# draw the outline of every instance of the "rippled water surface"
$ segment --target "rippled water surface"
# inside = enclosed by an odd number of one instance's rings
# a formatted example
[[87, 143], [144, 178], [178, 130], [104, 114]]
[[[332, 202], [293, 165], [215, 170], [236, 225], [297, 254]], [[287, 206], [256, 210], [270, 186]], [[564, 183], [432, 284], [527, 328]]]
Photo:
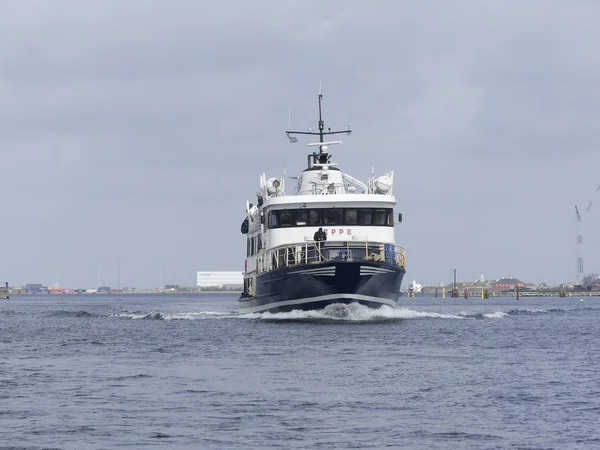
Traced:
[[368, 310], [357, 305], [330, 307], [324, 311], [238, 315], [235, 295], [68, 295], [14, 296], [9, 300], [0, 300], [0, 448], [29, 449], [197, 448], [214, 449], [324, 448], [521, 449], [600, 448], [600, 348], [599, 344], [600, 298], [536, 299], [467, 299], [401, 298], [399, 309]]

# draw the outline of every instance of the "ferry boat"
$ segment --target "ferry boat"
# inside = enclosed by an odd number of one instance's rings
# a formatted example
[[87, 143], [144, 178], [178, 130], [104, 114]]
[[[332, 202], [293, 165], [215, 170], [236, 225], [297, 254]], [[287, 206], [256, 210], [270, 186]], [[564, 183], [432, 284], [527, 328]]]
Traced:
[[[297, 134], [319, 136], [319, 142], [307, 144], [314, 150], [308, 155], [306, 167], [297, 179], [293, 195], [286, 194], [286, 176], [267, 178], [264, 172], [260, 177], [260, 190], [255, 204], [246, 201], [246, 216], [240, 230], [247, 238], [243, 291], [238, 301], [240, 313], [269, 312], [285, 312], [293, 310], [317, 310], [336, 303], [350, 304], [355, 302], [374, 308], [384, 306], [395, 307], [401, 294], [400, 289], [405, 270], [405, 250], [395, 244], [395, 198], [392, 193], [394, 176], [393, 171], [378, 177], [372, 175], [365, 183], [342, 171], [333, 160], [329, 148], [342, 141], [325, 141], [326, 136], [341, 134], [351, 135], [350, 128], [340, 131], [326, 130], [322, 116], [322, 94], [318, 93], [319, 118], [317, 131], [285, 131], [291, 143], [298, 142]], [[402, 221], [402, 215], [398, 213], [398, 223]]]

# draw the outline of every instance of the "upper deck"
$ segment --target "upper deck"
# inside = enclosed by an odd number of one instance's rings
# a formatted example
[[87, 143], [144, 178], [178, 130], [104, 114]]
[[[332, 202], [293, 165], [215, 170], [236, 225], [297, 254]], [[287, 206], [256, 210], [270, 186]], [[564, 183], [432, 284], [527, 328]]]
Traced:
[[242, 232], [258, 239], [259, 243], [258, 248], [270, 247], [288, 242], [303, 241], [311, 238], [316, 229], [323, 227], [326, 232], [330, 232], [332, 238], [351, 236], [355, 239], [360, 236], [374, 238], [386, 243], [394, 241], [394, 216], [393, 209], [397, 201], [393, 195], [394, 171], [378, 176], [372, 175], [364, 182], [342, 171], [333, 160], [328, 148], [342, 143], [340, 141], [325, 141], [325, 136], [339, 134], [351, 134], [350, 128], [340, 131], [326, 130], [322, 117], [321, 103], [322, 95], [318, 93], [319, 113], [318, 131], [285, 131], [291, 143], [297, 142], [295, 135], [311, 135], [319, 137], [319, 142], [307, 144], [317, 150], [307, 155], [307, 167], [296, 177], [283, 176], [269, 179], [264, 173], [260, 177], [260, 190], [257, 194], [257, 206], [247, 203], [247, 217], [242, 226]]
[[282, 209], [290, 207], [294, 208], [311, 206], [324, 208], [337, 206], [342, 207], [369, 207], [393, 207], [396, 202], [395, 197], [391, 195], [359, 194], [330, 194], [328, 195], [290, 195], [268, 198], [265, 202], [263, 207], [267, 207], [275, 209]]

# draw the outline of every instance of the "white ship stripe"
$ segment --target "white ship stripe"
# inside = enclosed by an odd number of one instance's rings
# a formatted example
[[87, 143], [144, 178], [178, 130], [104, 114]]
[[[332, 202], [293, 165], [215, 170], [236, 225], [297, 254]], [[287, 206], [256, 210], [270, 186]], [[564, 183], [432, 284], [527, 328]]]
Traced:
[[335, 269], [333, 266], [332, 268], [312, 269], [300, 270], [287, 272], [290, 274], [314, 274], [335, 273]]
[[395, 309], [396, 301], [384, 298], [359, 294], [328, 294], [330, 295], [319, 296], [307, 298], [290, 300], [275, 302], [253, 307], [244, 308], [240, 306], [239, 313], [248, 313], [263, 312], [272, 308], [302, 304], [307, 304], [314, 303], [325, 300], [330, 300], [338, 298], [349, 299], [362, 300], [389, 306]]
[[389, 272], [379, 271], [360, 271], [360, 275], [375, 275], [386, 274]]
[[368, 272], [387, 273], [394, 273], [394, 271], [393, 270], [378, 268], [365, 266], [360, 268], [360, 272]]

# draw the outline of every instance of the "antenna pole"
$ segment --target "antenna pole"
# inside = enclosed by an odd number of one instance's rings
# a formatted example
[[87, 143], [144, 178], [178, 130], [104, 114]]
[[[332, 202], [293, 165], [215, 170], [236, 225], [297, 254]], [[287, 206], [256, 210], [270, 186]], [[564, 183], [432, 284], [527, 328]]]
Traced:
[[[331, 131], [330, 127], [327, 132], [325, 129], [324, 122], [322, 114], [322, 100], [323, 96], [321, 93], [321, 83], [319, 87], [318, 102], [319, 117], [318, 124], [319, 132], [307, 131], [293, 131], [288, 129], [286, 133], [291, 143], [297, 142], [297, 139], [293, 135], [310, 135], [319, 136], [319, 142], [321, 143], [325, 142], [324, 137], [328, 135], [342, 134], [351, 135], [351, 130], [348, 124], [348, 130]], [[324, 153], [323, 149], [323, 145], [319, 146], [320, 153]]]
[[319, 128], [319, 132], [320, 142], [324, 142], [324, 122], [322, 119], [322, 94], [318, 94], [319, 114], [319, 120], [318, 124]]

